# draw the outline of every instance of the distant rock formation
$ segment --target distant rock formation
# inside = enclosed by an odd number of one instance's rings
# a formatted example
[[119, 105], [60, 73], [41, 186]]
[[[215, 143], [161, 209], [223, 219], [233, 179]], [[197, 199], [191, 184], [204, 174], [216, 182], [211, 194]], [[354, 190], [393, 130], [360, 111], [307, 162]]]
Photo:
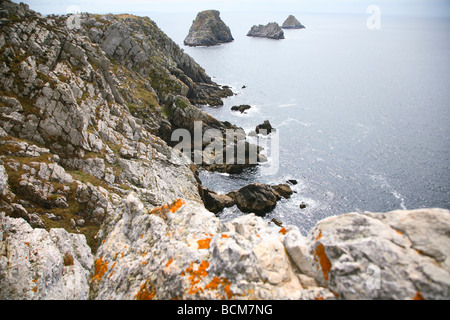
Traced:
[[276, 22], [272, 22], [264, 26], [265, 25], [254, 25], [248, 33], [247, 36], [256, 37], [260, 37], [274, 39], [284, 39], [284, 32]]
[[292, 15], [289, 15], [289, 16], [284, 22], [281, 27], [281, 28], [286, 29], [302, 29], [306, 28]]
[[184, 41], [184, 44], [190, 46], [212, 46], [233, 41], [234, 40], [231, 34], [230, 28], [221, 20], [219, 11], [215, 10], [207, 10], [199, 13], [198, 14], [191, 27], [188, 35]]

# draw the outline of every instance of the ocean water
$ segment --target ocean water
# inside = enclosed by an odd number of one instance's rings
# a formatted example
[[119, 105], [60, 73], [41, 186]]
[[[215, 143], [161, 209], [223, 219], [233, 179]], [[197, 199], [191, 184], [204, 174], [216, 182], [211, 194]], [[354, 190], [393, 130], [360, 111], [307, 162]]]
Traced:
[[[232, 87], [236, 95], [226, 99], [221, 107], [202, 106], [202, 109], [218, 119], [234, 123], [249, 132], [265, 120], [269, 121], [279, 132], [279, 168], [275, 174], [267, 175], [260, 168], [237, 175], [201, 172], [203, 185], [220, 193], [234, 190], [253, 182], [276, 184], [285, 183], [287, 179], [296, 179], [299, 183], [291, 188], [297, 192], [289, 199], [280, 201], [274, 211], [267, 215], [268, 220], [274, 217], [286, 224], [295, 224], [305, 235], [315, 223], [325, 217], [344, 213], [369, 211], [380, 212], [399, 209], [412, 209], [430, 207], [450, 208], [450, 19], [441, 18], [381, 16], [381, 30], [369, 30], [366, 23], [368, 15], [309, 14], [295, 13], [242, 13], [222, 12], [221, 17], [230, 28], [235, 40], [231, 43], [213, 47], [186, 47], [182, 43], [196, 14], [148, 13], [149, 17], [205, 69], [215, 82]], [[275, 21], [281, 24], [289, 14], [294, 14], [306, 28], [302, 30], [285, 30], [285, 40], [276, 40], [245, 37], [251, 26]], [[253, 107], [244, 115], [230, 110], [232, 105], [248, 104]], [[243, 214], [236, 208], [230, 208], [220, 214], [224, 220]], [[302, 200], [309, 205], [305, 210], [298, 207]]]

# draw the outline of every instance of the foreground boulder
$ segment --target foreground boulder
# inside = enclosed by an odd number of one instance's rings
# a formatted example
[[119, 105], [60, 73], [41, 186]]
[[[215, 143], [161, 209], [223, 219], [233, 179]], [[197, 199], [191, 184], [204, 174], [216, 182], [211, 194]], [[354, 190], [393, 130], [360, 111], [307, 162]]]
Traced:
[[284, 22], [281, 27], [281, 28], [286, 29], [302, 29], [306, 28], [292, 15], [289, 15], [289, 16]]
[[61, 229], [32, 229], [23, 219], [6, 217], [0, 213], [0, 299], [86, 299], [88, 294], [91, 299], [322, 299], [450, 299], [450, 211], [442, 209], [426, 209], [380, 213], [350, 213], [321, 220], [305, 238], [295, 226], [279, 226], [253, 214], [247, 214], [229, 221], [222, 221], [198, 202], [179, 199], [160, 207], [146, 207], [132, 192], [117, 207], [114, 214], [108, 217], [98, 235], [101, 245], [94, 256], [94, 262], [82, 235], [70, 234]]
[[283, 31], [277, 23], [273, 22], [266, 25], [254, 25], [251, 29], [247, 34], [247, 36], [254, 37], [259, 37], [273, 39], [284, 39], [284, 33]]
[[311, 275], [322, 285], [327, 287], [343, 299], [450, 299], [450, 211], [441, 209], [421, 209], [408, 211], [395, 211], [387, 213], [350, 213], [339, 216], [327, 218], [319, 222], [307, 237], [307, 256], [313, 266], [311, 270], [303, 269], [303, 271]]
[[234, 40], [231, 34], [230, 28], [221, 20], [219, 11], [215, 10], [207, 10], [199, 13], [198, 14], [191, 27], [188, 36], [184, 39], [184, 44], [190, 46], [212, 46], [233, 41]]

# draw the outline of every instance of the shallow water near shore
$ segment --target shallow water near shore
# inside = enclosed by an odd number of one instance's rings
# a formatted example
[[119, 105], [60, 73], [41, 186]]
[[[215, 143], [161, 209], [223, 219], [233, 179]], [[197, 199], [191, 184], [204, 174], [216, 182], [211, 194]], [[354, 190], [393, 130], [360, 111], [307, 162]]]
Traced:
[[[222, 12], [221, 18], [230, 28], [235, 41], [215, 47], [186, 47], [182, 43], [196, 14], [147, 13], [161, 29], [195, 59], [218, 84], [231, 86], [236, 95], [226, 99], [221, 107], [201, 107], [207, 112], [218, 119], [236, 124], [249, 132], [266, 119], [279, 131], [279, 168], [275, 175], [265, 175], [261, 169], [255, 169], [236, 175], [202, 172], [200, 176], [204, 186], [221, 193], [237, 189], [253, 182], [276, 184], [295, 178], [299, 183], [291, 188], [296, 192], [291, 199], [280, 201], [274, 211], [267, 215], [267, 219], [276, 218], [287, 224], [295, 224], [305, 234], [323, 217], [355, 211], [383, 212], [392, 210], [437, 207], [450, 209], [450, 64], [450, 20], [446, 18], [434, 18], [382, 16], [381, 30], [368, 30], [366, 23], [367, 15], [348, 15], [285, 13], [261, 13], [249, 14]], [[281, 24], [289, 14], [294, 14], [306, 28], [302, 30], [285, 30], [285, 40], [275, 40], [245, 37], [251, 26], [275, 21]], [[249, 104], [253, 107], [244, 114], [231, 111], [231, 105]], [[221, 213], [221, 218], [228, 219], [241, 214], [235, 207]], [[306, 210], [298, 207], [302, 200], [308, 204]]]

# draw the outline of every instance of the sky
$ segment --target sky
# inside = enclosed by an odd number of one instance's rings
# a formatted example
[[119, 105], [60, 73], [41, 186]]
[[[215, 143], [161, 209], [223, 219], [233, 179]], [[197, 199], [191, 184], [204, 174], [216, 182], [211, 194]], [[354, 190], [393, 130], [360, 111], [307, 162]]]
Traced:
[[29, 5], [31, 9], [44, 14], [63, 14], [73, 12], [74, 8], [79, 8], [82, 12], [97, 13], [131, 13], [138, 14], [142, 12], [197, 12], [209, 9], [215, 9], [222, 12], [233, 11], [247, 11], [288, 12], [322, 13], [357, 13], [365, 14], [367, 9], [371, 5], [377, 5], [384, 14], [440, 16], [450, 16], [450, 0], [127, 0], [21, 0]]

